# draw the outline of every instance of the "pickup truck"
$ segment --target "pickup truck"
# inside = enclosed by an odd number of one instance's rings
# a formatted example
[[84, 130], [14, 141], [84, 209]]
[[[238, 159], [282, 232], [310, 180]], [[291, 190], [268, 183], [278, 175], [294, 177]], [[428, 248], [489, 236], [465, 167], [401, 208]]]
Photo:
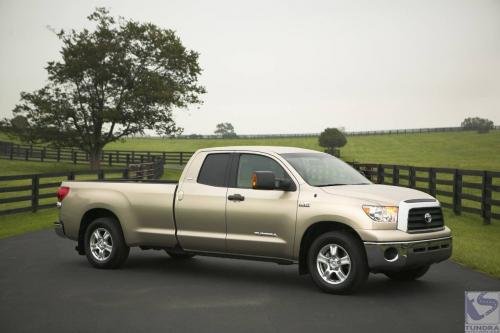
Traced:
[[119, 181], [64, 181], [58, 191], [59, 220], [55, 224], [56, 233], [77, 242], [76, 250], [97, 268], [119, 268], [128, 257], [130, 247], [138, 246], [142, 249], [165, 250], [172, 259], [187, 260], [197, 255], [268, 261], [280, 264], [298, 264], [299, 274], [310, 274], [314, 283], [325, 292], [341, 294], [353, 292], [362, 285], [370, 273], [382, 273], [394, 280], [414, 280], [424, 275], [432, 264], [440, 262], [450, 257], [452, 249], [451, 230], [445, 226], [440, 203], [433, 197], [423, 192], [408, 188], [374, 184], [352, 167], [331, 155], [311, 150], [288, 147], [239, 146], [203, 149], [196, 151], [185, 167], [178, 183]]

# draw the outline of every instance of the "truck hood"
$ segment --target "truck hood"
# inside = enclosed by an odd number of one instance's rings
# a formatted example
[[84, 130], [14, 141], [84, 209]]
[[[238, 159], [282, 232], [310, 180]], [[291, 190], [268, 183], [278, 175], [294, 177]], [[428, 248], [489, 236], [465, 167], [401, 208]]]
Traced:
[[324, 187], [320, 189], [329, 194], [339, 196], [354, 198], [364, 201], [368, 204], [387, 205], [392, 205], [397, 206], [402, 201], [412, 199], [434, 199], [433, 197], [426, 193], [413, 189], [401, 187], [385, 185], [369, 184], [371, 185], [344, 185]]

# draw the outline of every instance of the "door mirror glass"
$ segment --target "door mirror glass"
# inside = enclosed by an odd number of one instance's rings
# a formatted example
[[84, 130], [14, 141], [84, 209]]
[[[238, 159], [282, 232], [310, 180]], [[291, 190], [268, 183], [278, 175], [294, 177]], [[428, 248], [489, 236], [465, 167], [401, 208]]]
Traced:
[[271, 171], [255, 171], [252, 175], [251, 183], [253, 189], [268, 190], [272, 190], [276, 189], [276, 183], [275, 174]]

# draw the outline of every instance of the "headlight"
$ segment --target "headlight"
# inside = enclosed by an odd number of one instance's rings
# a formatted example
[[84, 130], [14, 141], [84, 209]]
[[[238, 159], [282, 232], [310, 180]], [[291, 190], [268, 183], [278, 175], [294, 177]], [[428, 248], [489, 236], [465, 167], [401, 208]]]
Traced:
[[377, 206], [363, 205], [363, 209], [366, 214], [373, 220], [377, 222], [390, 222], [394, 223], [397, 222], [398, 211], [398, 207], [392, 206]]

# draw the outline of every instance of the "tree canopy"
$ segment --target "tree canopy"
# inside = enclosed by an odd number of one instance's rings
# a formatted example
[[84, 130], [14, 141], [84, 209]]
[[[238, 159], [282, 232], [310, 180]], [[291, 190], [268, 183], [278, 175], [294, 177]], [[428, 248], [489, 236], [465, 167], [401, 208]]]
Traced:
[[335, 128], [326, 128], [320, 135], [318, 140], [320, 146], [326, 148], [325, 151], [326, 152], [337, 156], [338, 154], [337, 149], [344, 146], [348, 142], [345, 136], [339, 129]]
[[224, 122], [226, 123], [220, 123], [216, 125], [216, 129], [214, 132], [215, 134], [220, 135], [224, 138], [232, 138], [237, 137], [237, 135], [232, 124], [228, 122]]
[[475, 117], [468, 117], [470, 118], [465, 118], [463, 122], [461, 123], [461, 127], [467, 130], [476, 130], [480, 133], [485, 133], [489, 132], [489, 130], [494, 128], [494, 124], [491, 120], [483, 118]]
[[197, 82], [202, 70], [198, 62], [199, 53], [185, 48], [173, 30], [161, 28], [151, 23], [144, 23], [112, 17], [105, 8], [98, 8], [87, 18], [95, 27], [92, 31], [88, 29], [57, 32], [57, 37], [62, 41], [61, 60], [49, 62], [46, 68], [48, 75], [48, 84], [35, 92], [22, 92], [20, 102], [13, 111], [15, 118], [3, 120], [3, 127], [27, 142], [47, 142], [54, 145], [78, 147], [88, 153], [93, 167], [99, 166], [99, 160], [103, 147], [108, 143], [133, 134], [142, 134], [147, 130], [152, 130], [161, 135], [171, 135], [183, 132], [173, 120], [173, 109], [186, 109], [189, 105], [201, 103], [200, 96], [206, 90]]

